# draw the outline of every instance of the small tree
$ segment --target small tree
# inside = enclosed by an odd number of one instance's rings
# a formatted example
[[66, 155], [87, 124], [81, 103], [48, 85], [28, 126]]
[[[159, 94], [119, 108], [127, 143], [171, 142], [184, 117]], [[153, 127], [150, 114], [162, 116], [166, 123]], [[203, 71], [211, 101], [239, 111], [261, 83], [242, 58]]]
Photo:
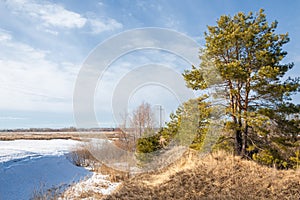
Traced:
[[142, 104], [137, 107], [137, 109], [132, 112], [132, 115], [130, 119], [130, 128], [131, 128], [133, 132], [135, 137], [142, 137], [143, 134], [149, 133], [153, 132], [153, 131], [155, 127], [155, 121], [154, 114], [152, 110], [151, 105], [148, 103], [143, 102]]
[[[192, 70], [184, 72], [184, 77], [189, 87], [196, 90], [200, 90], [215, 86], [223, 90], [225, 98], [224, 104], [225, 108], [226, 106], [228, 117], [232, 119], [228, 121], [227, 126], [234, 130], [235, 146], [235, 151], [237, 155], [245, 156], [247, 152], [248, 142], [250, 141], [249, 132], [264, 136], [270, 133], [270, 121], [283, 122], [286, 118], [285, 111], [292, 113], [299, 112], [294, 105], [291, 101], [291, 95], [299, 91], [299, 78], [289, 78], [283, 80], [284, 76], [294, 65], [280, 63], [287, 54], [282, 48], [284, 44], [289, 42], [288, 34], [275, 34], [277, 22], [268, 23], [263, 10], [261, 10], [255, 15], [251, 12], [247, 15], [241, 12], [232, 17], [226, 15], [220, 17], [216, 26], [208, 26], [208, 31], [205, 35], [206, 44], [200, 53], [201, 64], [200, 67], [193, 66]], [[281, 110], [283, 115], [279, 118], [277, 112]], [[218, 79], [215, 73], [210, 78], [211, 72], [218, 72]]]
[[[207, 96], [203, 96], [183, 103], [176, 111], [170, 115], [170, 120], [157, 134], [150, 137], [142, 138], [138, 139], [137, 153], [151, 153], [158, 150], [163, 148], [172, 142], [176, 145], [182, 146], [186, 146], [190, 147], [194, 149], [200, 150], [203, 144], [208, 128], [209, 123], [209, 119], [211, 112], [211, 104], [205, 100], [207, 100]], [[164, 144], [159, 143], [163, 137]]]
[[135, 110], [133, 110], [131, 114], [127, 114], [124, 116], [123, 123], [121, 126], [121, 137], [123, 141], [123, 143], [122, 147], [126, 149], [126, 150], [135, 151], [135, 150], [137, 143], [138, 138], [144, 137], [146, 136], [153, 135], [155, 131], [155, 120], [153, 111], [151, 105], [148, 103], [143, 102], [142, 104], [138, 106]]

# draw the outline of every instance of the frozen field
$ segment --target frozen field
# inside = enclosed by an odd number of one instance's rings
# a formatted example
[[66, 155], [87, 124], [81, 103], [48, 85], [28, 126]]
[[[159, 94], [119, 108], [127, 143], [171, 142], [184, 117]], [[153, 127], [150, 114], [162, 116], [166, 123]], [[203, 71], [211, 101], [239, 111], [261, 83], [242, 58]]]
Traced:
[[44, 188], [50, 188], [54, 186], [69, 184], [83, 179], [86, 177], [92, 176], [92, 173], [85, 169], [74, 165], [66, 158], [65, 154], [69, 152], [73, 148], [80, 143], [80, 141], [56, 139], [54, 140], [24, 140], [4, 141], [0, 141], [0, 199], [10, 200], [11, 199], [29, 199], [31, 196], [33, 191], [39, 189], [42, 184]]

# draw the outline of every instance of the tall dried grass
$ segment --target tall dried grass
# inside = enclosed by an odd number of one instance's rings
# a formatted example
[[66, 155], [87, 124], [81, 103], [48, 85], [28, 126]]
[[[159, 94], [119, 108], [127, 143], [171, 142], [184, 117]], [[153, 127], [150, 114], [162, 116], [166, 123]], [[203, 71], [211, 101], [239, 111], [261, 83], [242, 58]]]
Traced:
[[167, 168], [158, 172], [147, 173], [136, 176], [123, 183], [122, 187], [112, 195], [105, 197], [105, 199], [197, 199], [300, 199], [300, 170], [288, 170], [284, 171], [259, 165], [251, 161], [243, 160], [223, 152], [219, 152], [202, 157], [192, 151], [190, 151], [184, 154], [183, 158], [174, 163]]
[[94, 142], [87, 142], [82, 144], [81, 144], [76, 147], [70, 152], [68, 156], [69, 160], [77, 166], [85, 167], [89, 167], [91, 171], [105, 175], [109, 175], [111, 182], [117, 182], [122, 181], [129, 178], [129, 171], [125, 170], [119, 170], [112, 164], [116, 163], [120, 163], [120, 161], [124, 162], [128, 161], [122, 158], [124, 152], [121, 153], [114, 148], [106, 142], [105, 142], [100, 145]]

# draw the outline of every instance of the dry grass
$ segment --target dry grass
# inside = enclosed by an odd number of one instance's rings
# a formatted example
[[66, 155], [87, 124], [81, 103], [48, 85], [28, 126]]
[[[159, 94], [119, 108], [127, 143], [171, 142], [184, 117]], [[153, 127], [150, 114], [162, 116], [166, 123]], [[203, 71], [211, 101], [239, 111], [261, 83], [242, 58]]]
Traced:
[[[147, 173], [152, 175], [146, 178], [148, 179], [143, 180], [142, 182], [147, 185], [150, 186], [157, 186], [163, 183], [164, 182], [166, 182], [171, 179], [169, 178], [171, 177], [177, 173], [184, 170], [192, 169], [195, 167], [196, 163], [196, 160], [199, 158], [196, 156], [196, 152], [192, 151], [188, 152], [190, 153], [186, 153], [180, 158], [171, 164], [164, 168], [160, 169], [158, 173], [157, 172]], [[179, 153], [178, 153], [178, 155], [183, 155]]]
[[13, 140], [18, 140], [22, 139], [27, 140], [41, 140], [60, 139], [64, 139], [83, 140], [93, 138], [104, 139], [117, 140], [119, 136], [119, 132], [115, 131], [111, 131], [113, 132], [0, 132], [0, 140], [6, 141]]
[[[99, 199], [103, 198], [104, 195], [101, 193], [96, 193], [93, 191], [86, 191], [88, 192], [84, 192], [78, 197], [72, 197], [72, 200], [76, 200], [89, 199], [93, 200], [95, 199]], [[62, 199], [64, 199], [63, 197]], [[68, 199], [67, 197], [66, 199]]]
[[[96, 174], [107, 175], [105, 180], [112, 182], [118, 182], [126, 180], [129, 178], [129, 173], [123, 171], [117, 170], [104, 164], [104, 163], [99, 160], [99, 156], [103, 156], [108, 153], [109, 149], [103, 148], [102, 152], [97, 143], [91, 142], [86, 142], [79, 145], [74, 148], [68, 156], [71, 162], [78, 166], [86, 167], [90, 170]], [[93, 183], [94, 179], [91, 183], [87, 178], [87, 183], [84, 181], [75, 184], [70, 187], [61, 195], [59, 199], [72, 199], [76, 200], [83, 199], [101, 199], [104, 195], [98, 189], [104, 188], [108, 188], [107, 183], [100, 179]], [[92, 189], [96, 187], [96, 190]]]
[[69, 153], [68, 157], [71, 162], [77, 166], [85, 167], [89, 167], [91, 171], [105, 175], [109, 175], [110, 179], [110, 181], [115, 182], [123, 181], [129, 178], [129, 172], [116, 169], [117, 168], [111, 167], [109, 166], [100, 160], [98, 159], [103, 157], [105, 157], [104, 158], [111, 153], [112, 153], [113, 149], [109, 149], [103, 147], [103, 149], [97, 149], [98, 147], [93, 144], [89, 142], [85, 142], [87, 143], [81, 144], [76, 147]]
[[100, 167], [94, 172], [97, 172], [104, 175], [109, 175], [111, 183], [112, 182], [119, 182], [124, 181], [129, 179], [129, 172], [118, 170], [108, 166], [104, 164], [102, 164], [101, 167]]
[[158, 172], [141, 174], [123, 183], [122, 187], [112, 195], [105, 197], [105, 199], [196, 199], [300, 199], [300, 170], [296, 171], [291, 170], [281, 171], [263, 166], [261, 166], [251, 161], [244, 160], [221, 152], [200, 158], [195, 152], [192, 151], [185, 153], [182, 159], [171, 165], [167, 168]]
[[59, 199], [59, 198], [62, 194], [65, 189], [68, 185], [66, 184], [62, 184], [58, 186], [47, 189], [44, 183], [40, 183], [40, 185], [36, 188], [33, 191], [31, 195], [30, 200], [55, 200]]
[[3, 134], [4, 133], [0, 134], [0, 140], [4, 141], [19, 140], [23, 139], [24, 140], [43, 140], [60, 139], [66, 139], [81, 140], [79, 134], [59, 133], [51, 133], [47, 134], [39, 133], [9, 133]]

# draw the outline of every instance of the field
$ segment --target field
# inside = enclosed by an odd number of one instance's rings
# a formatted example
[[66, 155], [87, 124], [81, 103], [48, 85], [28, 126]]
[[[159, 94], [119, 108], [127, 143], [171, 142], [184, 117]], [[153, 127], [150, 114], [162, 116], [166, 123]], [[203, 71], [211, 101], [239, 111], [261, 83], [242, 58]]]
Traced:
[[79, 147], [91, 138], [103, 138], [105, 134], [115, 139], [117, 133], [77, 132], [59, 132], [55, 133], [45, 132], [27, 133], [22, 132], [12, 134], [0, 133], [4, 140], [0, 141], [0, 199], [27, 199], [40, 193], [44, 195], [45, 191], [61, 191], [66, 190], [59, 199], [80, 199], [84, 198], [111, 199], [227, 199], [300, 199], [300, 170], [279, 170], [259, 165], [252, 161], [244, 160], [226, 153], [221, 152], [205, 155], [201, 155], [192, 150], [187, 151], [179, 159], [167, 166], [156, 171], [137, 174], [129, 178], [122, 179], [121, 183], [116, 178], [116, 170], [101, 167], [92, 171], [85, 168], [76, 166], [67, 159], [68, 153]]

